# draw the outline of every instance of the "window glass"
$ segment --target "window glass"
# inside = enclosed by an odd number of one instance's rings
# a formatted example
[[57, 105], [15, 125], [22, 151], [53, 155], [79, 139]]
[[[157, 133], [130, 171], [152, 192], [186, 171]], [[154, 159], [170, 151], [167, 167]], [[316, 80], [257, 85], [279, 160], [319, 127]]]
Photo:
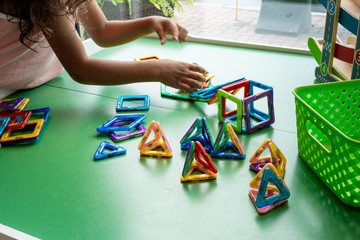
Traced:
[[[295, 49], [308, 50], [307, 42], [309, 37], [314, 37], [320, 39], [324, 37], [324, 29], [326, 17], [326, 8], [317, 0], [193, 0], [193, 5], [185, 0], [180, 0], [182, 11], [175, 7], [174, 13], [177, 21], [189, 30], [189, 34], [194, 37], [225, 41], [239, 43], [243, 43], [248, 45], [278, 47], [288, 49]], [[132, 19], [152, 15], [162, 15], [162, 12], [155, 8], [147, 1], [134, 1], [131, 5], [131, 15], [127, 3], [121, 3], [115, 6], [111, 1], [105, 0], [101, 1], [105, 1], [102, 6], [104, 12], [108, 19]], [[339, 24], [338, 27], [338, 38], [346, 44], [347, 38], [352, 34]]]
[[[219, 1], [213, 0], [194, 0], [194, 7], [185, 2], [183, 4], [184, 12], [176, 12], [177, 20], [182, 24], [187, 27], [190, 33], [197, 37], [214, 39], [251, 44], [301, 49], [308, 50], [307, 43], [309, 37], [323, 38], [326, 15], [326, 10], [320, 2], [316, 0], [237, 0], [223, 0]], [[338, 27], [338, 36], [344, 43], [350, 34], [345, 28], [340, 25]]]

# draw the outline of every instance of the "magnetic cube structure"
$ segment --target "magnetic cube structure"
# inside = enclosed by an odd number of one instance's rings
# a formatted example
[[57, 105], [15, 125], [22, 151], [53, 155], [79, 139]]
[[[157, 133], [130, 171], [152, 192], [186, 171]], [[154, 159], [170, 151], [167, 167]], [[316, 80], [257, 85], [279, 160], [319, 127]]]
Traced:
[[[273, 88], [269, 86], [250, 80], [244, 79], [240, 88], [244, 87], [245, 91], [244, 98], [242, 99], [226, 91], [219, 89], [218, 94], [218, 117], [220, 122], [223, 122], [224, 120], [228, 120], [235, 130], [240, 133], [250, 133], [259, 129], [266, 126], [270, 125], [275, 122], [274, 110], [273, 97]], [[267, 100], [267, 112], [262, 111], [256, 108], [254, 103], [259, 100], [266, 98]], [[236, 109], [231, 111], [226, 112], [226, 100], [234, 102], [236, 105]], [[255, 94], [256, 87], [262, 91]], [[253, 118], [257, 123], [251, 123]]]

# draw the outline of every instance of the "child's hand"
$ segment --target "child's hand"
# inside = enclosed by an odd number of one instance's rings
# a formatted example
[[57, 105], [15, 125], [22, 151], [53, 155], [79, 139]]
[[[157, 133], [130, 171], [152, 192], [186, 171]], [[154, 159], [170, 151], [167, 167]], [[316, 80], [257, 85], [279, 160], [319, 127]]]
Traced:
[[179, 41], [181, 43], [185, 41], [186, 41], [187, 37], [188, 31], [172, 19], [163, 17], [156, 16], [152, 16], [151, 19], [152, 26], [155, 31], [158, 35], [161, 43], [162, 45], [165, 44], [167, 39], [166, 36], [168, 34], [172, 35], [172, 39], [175, 41]]
[[159, 69], [160, 81], [166, 85], [179, 89], [185, 90], [189, 92], [193, 92], [202, 89], [202, 85], [206, 79], [203, 74], [207, 71], [204, 68], [198, 65], [188, 63], [169, 60], [155, 60], [159, 62]]

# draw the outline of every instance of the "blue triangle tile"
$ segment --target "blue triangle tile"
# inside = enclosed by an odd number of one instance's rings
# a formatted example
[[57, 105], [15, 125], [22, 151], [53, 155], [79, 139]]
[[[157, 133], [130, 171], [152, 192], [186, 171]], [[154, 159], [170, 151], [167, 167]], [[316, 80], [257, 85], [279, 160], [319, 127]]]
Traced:
[[[101, 142], [95, 154], [94, 155], [94, 159], [97, 160], [98, 160], [115, 156], [120, 155], [126, 153], [126, 149], [122, 147], [118, 146], [106, 141], [102, 141], [104, 142]], [[108, 152], [104, 152], [105, 148], [112, 150]]]
[[[267, 169], [264, 169], [263, 175], [261, 180], [259, 190], [255, 204], [256, 204], [256, 207], [261, 208], [270, 205], [274, 204], [287, 199], [290, 197], [290, 193], [286, 186], [283, 183], [274, 172], [269, 168], [265, 168]], [[276, 195], [266, 198], [265, 195], [267, 188], [268, 184], [270, 180], [273, 182], [280, 192]]]

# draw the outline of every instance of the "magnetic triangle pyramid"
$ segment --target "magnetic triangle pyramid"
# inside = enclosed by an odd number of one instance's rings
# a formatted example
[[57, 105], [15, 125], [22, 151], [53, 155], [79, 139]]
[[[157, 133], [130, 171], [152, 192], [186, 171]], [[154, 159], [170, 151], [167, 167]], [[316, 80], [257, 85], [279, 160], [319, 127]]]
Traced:
[[[260, 171], [264, 165], [268, 163], [272, 163], [280, 174], [282, 178], [284, 178], [285, 170], [285, 168], [287, 161], [285, 157], [278, 147], [275, 145], [271, 139], [266, 139], [256, 151], [249, 160], [251, 170]], [[261, 156], [267, 148], [270, 152], [270, 156]]]
[[[256, 208], [259, 213], [266, 213], [286, 201], [290, 196], [290, 191], [278, 172], [273, 165], [269, 163], [264, 166], [258, 173], [250, 183], [250, 188], [249, 194]], [[268, 184], [271, 180], [274, 185]]]
[[[115, 156], [120, 155], [126, 153], [126, 149], [122, 147], [118, 146], [106, 141], [102, 141], [104, 142], [101, 142], [95, 154], [94, 155], [94, 160], [98, 160]], [[108, 152], [104, 152], [105, 148], [106, 149], [112, 150]]]
[[24, 103], [25, 98], [17, 98], [19, 99], [5, 100], [1, 101], [0, 106], [2, 108], [4, 108], [8, 110], [12, 110], [11, 111], [16, 109], [23, 101]]
[[231, 125], [228, 121], [224, 121], [221, 127], [218, 135], [214, 144], [213, 150], [211, 154], [213, 157], [224, 158], [238, 158], [242, 159], [245, 158], [245, 151], [234, 130]]
[[[161, 126], [159, 122], [153, 121], [151, 121], [147, 129], [138, 146], [138, 150], [140, 150], [140, 154], [143, 155], [151, 156], [164, 157], [170, 157], [173, 155], [172, 150], [167, 139]], [[154, 134], [153, 138], [149, 140], [149, 135]]]
[[181, 149], [188, 149], [189, 145], [191, 141], [199, 141], [207, 152], [211, 152], [214, 144], [213, 139], [206, 120], [205, 118], [197, 118], [183, 137], [180, 142], [181, 146]]
[[[200, 142], [195, 142], [191, 141], [188, 150], [181, 177], [180, 178], [181, 182], [186, 182], [206, 180], [216, 179], [218, 170], [205, 150], [202, 146]], [[193, 172], [197, 171], [198, 173]]]

